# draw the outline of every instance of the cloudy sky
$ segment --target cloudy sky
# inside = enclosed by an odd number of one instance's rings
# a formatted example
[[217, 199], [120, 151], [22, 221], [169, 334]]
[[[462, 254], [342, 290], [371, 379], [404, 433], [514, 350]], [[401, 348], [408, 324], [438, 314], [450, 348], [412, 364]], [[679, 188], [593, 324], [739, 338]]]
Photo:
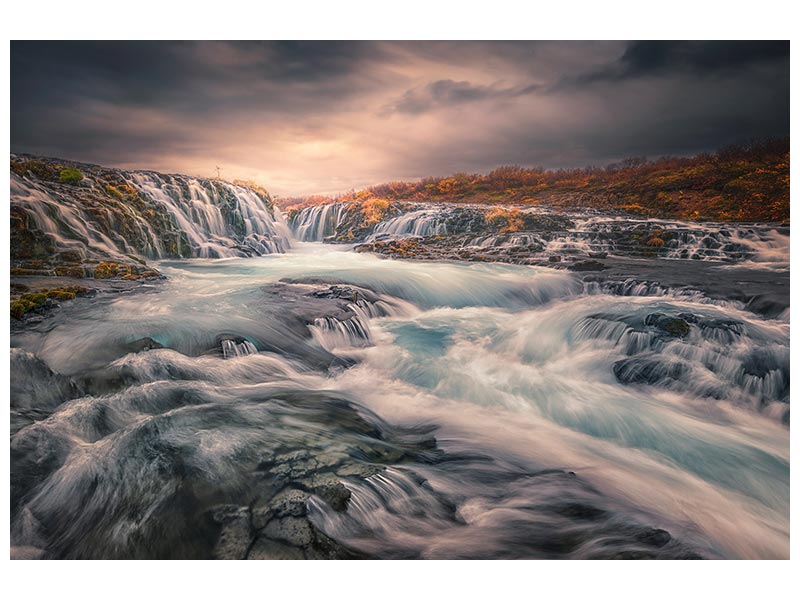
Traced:
[[503, 164], [554, 167], [601, 165], [629, 156], [687, 155], [753, 137], [789, 134], [789, 43], [785, 42], [11, 42], [11, 150], [130, 168], [142, 168], [210, 176], [218, 164], [224, 177], [254, 179], [282, 196], [338, 192], [391, 180], [489, 170]]

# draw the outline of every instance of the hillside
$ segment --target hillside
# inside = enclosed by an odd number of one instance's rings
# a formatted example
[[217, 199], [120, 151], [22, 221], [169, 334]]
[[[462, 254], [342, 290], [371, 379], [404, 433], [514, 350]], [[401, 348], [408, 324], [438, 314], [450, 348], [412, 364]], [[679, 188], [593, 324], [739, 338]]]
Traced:
[[395, 181], [337, 196], [316, 196], [280, 199], [282, 209], [288, 210], [337, 201], [375, 202], [386, 201], [538, 205], [572, 208], [590, 208], [623, 212], [642, 216], [703, 221], [730, 221], [789, 222], [789, 138], [754, 141], [687, 158], [665, 157], [654, 160], [633, 158], [601, 168], [547, 170], [505, 165], [486, 174], [459, 173], [446, 177], [428, 177], [416, 182]]

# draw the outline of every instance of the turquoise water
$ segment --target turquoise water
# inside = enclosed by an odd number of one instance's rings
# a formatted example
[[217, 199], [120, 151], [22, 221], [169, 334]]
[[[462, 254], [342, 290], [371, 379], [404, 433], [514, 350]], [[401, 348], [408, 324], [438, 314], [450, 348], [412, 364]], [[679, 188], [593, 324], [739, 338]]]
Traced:
[[[157, 265], [170, 279], [147, 292], [103, 300], [45, 331], [18, 336], [15, 344], [35, 353], [57, 372], [76, 375], [94, 369], [124, 370], [133, 386], [201, 388], [222, 404], [238, 391], [282, 385], [301, 390], [335, 390], [396, 426], [436, 425], [438, 446], [446, 452], [487, 454], [512, 470], [565, 469], [575, 473], [631, 518], [644, 518], [716, 556], [747, 558], [786, 558], [789, 551], [789, 432], [780, 419], [785, 409], [780, 369], [788, 369], [789, 328], [787, 322], [763, 319], [736, 308], [667, 297], [620, 297], [583, 294], [583, 284], [569, 272], [526, 266], [393, 261], [320, 244], [301, 244], [289, 254], [247, 259], [164, 261]], [[463, 533], [473, 526], [489, 547], [497, 532], [486, 525], [488, 519], [503, 519], [500, 502], [481, 487], [432, 466], [420, 466], [434, 491], [458, 505], [459, 525], [452, 525], [435, 512], [433, 497], [410, 497], [408, 475], [399, 469], [352, 491], [355, 499], [349, 520], [318, 504], [314, 521], [334, 539], [364, 547], [364, 527], [386, 546], [406, 547], [425, 556], [439, 557], [479, 541]], [[282, 322], [281, 309], [293, 306], [292, 296], [265, 299], [264, 287], [285, 280], [343, 282], [374, 290], [387, 304], [386, 316], [369, 318], [369, 344], [350, 344], [342, 337], [308, 336]], [[226, 361], [205, 352], [221, 332], [248, 339], [259, 353]], [[651, 314], [692, 316], [691, 333], [682, 338], [663, 334], [646, 323]], [[630, 358], [638, 368], [666, 368], [667, 376], [621, 381], [614, 369]], [[209, 456], [234, 450], [242, 431], [222, 429], [207, 441]], [[305, 352], [331, 352], [353, 366], [323, 371], [309, 365]], [[126, 343], [149, 336], [168, 348], [136, 354], [120, 350]], [[68, 427], [72, 415], [65, 409], [52, 416], [48, 428]], [[398, 503], [383, 520], [374, 520], [375, 502], [389, 504]], [[236, 468], [210, 458], [208, 470]], [[126, 409], [125, 424], [144, 409]], [[438, 532], [435, 540], [424, 534], [426, 528]]]

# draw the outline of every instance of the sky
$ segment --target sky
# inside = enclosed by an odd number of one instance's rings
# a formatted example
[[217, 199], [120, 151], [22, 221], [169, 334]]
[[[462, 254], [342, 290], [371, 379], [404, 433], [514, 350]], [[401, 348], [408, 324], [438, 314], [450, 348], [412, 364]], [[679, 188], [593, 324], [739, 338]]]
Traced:
[[420, 42], [11, 42], [11, 150], [113, 166], [212, 177], [219, 165], [223, 179], [252, 179], [279, 195], [333, 194], [384, 182], [464, 172], [486, 172], [505, 163], [553, 168], [608, 164], [630, 156], [691, 155], [755, 137], [789, 136], [789, 43], [781, 41]]

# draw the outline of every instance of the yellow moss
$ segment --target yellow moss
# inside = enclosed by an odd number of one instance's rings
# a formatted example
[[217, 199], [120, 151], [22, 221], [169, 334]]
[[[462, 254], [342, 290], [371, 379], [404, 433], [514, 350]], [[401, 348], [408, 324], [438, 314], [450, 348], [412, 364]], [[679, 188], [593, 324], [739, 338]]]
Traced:
[[100, 279], [107, 279], [111, 278], [116, 277], [119, 269], [119, 265], [117, 263], [109, 261], [99, 263], [94, 272], [95, 278]]
[[647, 241], [647, 245], [653, 247], [659, 247], [663, 246], [665, 242], [662, 238], [657, 237], [653, 237]]
[[58, 266], [54, 269], [57, 276], [67, 277], [82, 278], [85, 276], [84, 267], [77, 265], [74, 266], [70, 265], [65, 265], [61, 266]]
[[42, 272], [40, 270], [23, 268], [12, 268], [9, 273], [13, 276], [38, 275], [42, 275]]
[[76, 297], [76, 293], [73, 291], [69, 291], [65, 289], [58, 288], [54, 289], [48, 290], [45, 293], [48, 298], [52, 298], [58, 300], [71, 300]]

